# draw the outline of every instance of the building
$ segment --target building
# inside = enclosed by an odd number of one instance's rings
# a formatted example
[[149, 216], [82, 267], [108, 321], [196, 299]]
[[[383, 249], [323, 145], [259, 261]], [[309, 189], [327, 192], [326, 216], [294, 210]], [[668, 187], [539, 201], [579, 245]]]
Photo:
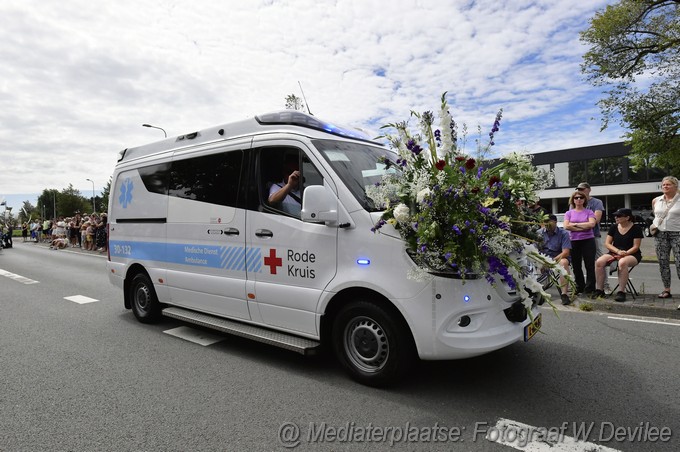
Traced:
[[569, 149], [533, 154], [533, 162], [536, 167], [554, 171], [555, 178], [553, 186], [540, 193], [540, 203], [548, 212], [561, 213], [568, 211], [568, 199], [580, 182], [588, 182], [592, 188], [591, 195], [603, 200], [607, 215], [606, 221], [613, 212], [619, 208], [625, 207], [633, 209], [636, 215], [647, 216], [651, 213], [651, 202], [653, 198], [660, 195], [660, 184], [663, 177], [669, 174], [666, 170], [648, 166], [635, 170], [631, 167], [628, 157], [630, 149], [623, 142]]

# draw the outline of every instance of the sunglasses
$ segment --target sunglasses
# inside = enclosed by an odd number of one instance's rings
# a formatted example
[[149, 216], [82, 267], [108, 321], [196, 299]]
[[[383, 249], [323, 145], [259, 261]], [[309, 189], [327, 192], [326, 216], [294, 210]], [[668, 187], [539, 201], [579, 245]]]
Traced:
[[583, 200], [586, 198], [578, 196], [573, 198], [575, 200]]

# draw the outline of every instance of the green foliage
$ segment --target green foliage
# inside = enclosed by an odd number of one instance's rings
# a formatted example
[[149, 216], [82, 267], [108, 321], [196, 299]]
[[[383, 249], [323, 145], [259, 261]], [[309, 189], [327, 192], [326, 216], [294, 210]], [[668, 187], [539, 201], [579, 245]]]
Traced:
[[303, 111], [305, 108], [304, 104], [301, 98], [297, 97], [295, 94], [291, 94], [287, 96], [286, 95], [286, 99], [285, 108], [294, 110]]
[[90, 212], [92, 208], [91, 200], [81, 195], [79, 191], [70, 184], [60, 192], [55, 189], [44, 189], [42, 193], [38, 198], [36, 211], [37, 210], [41, 218], [65, 217], [73, 215], [78, 212]]
[[593, 307], [592, 303], [583, 301], [585, 302], [579, 302], [579, 310], [588, 312], [593, 311]]
[[109, 200], [112, 180], [112, 175], [108, 181], [103, 190], [101, 195], [101, 199], [98, 203], [98, 207], [99, 211], [104, 213], [108, 211]]
[[591, 48], [584, 56], [582, 71], [593, 85], [607, 87], [607, 97], [598, 102], [603, 115], [603, 128], [607, 127], [610, 121], [617, 118], [623, 126], [631, 130], [624, 136], [632, 147], [632, 156], [634, 160], [650, 162], [654, 166], [669, 167], [675, 170], [680, 170], [680, 141], [678, 137], [680, 126], [680, 0], [622, 0], [597, 13], [591, 21], [590, 28], [581, 33], [581, 40]]

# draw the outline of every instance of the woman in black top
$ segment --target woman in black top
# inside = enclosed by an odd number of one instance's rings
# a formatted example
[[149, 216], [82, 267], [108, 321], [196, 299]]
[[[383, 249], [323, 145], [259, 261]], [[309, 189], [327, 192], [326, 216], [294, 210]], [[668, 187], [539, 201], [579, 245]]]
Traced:
[[609, 253], [602, 256], [596, 261], [596, 290], [592, 297], [599, 297], [604, 295], [603, 289], [606, 276], [606, 266], [618, 260], [618, 280], [620, 289], [615, 296], [614, 301], [622, 302], [626, 300], [625, 288], [628, 282], [629, 271], [640, 262], [642, 258], [640, 248], [643, 232], [641, 227], [633, 223], [633, 215], [630, 209], [625, 208], [615, 211], [616, 224], [611, 227], [606, 238], [605, 245]]

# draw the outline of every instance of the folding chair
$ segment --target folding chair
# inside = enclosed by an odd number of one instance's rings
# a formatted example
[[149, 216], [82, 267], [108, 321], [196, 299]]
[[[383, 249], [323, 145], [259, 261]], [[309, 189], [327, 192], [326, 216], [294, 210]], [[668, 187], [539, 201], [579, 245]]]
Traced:
[[[614, 260], [609, 266], [609, 278], [615, 278], [617, 282], [615, 287], [610, 291], [609, 296], [615, 294], [619, 286], [618, 281], [618, 272], [619, 270], [618, 265], [618, 261]], [[635, 267], [629, 269], [629, 275], [627, 283], [624, 291], [630, 294], [634, 300], [636, 296], [640, 296], [636, 288], [633, 283], [631, 275]], [[617, 276], [612, 277], [615, 272]]]

